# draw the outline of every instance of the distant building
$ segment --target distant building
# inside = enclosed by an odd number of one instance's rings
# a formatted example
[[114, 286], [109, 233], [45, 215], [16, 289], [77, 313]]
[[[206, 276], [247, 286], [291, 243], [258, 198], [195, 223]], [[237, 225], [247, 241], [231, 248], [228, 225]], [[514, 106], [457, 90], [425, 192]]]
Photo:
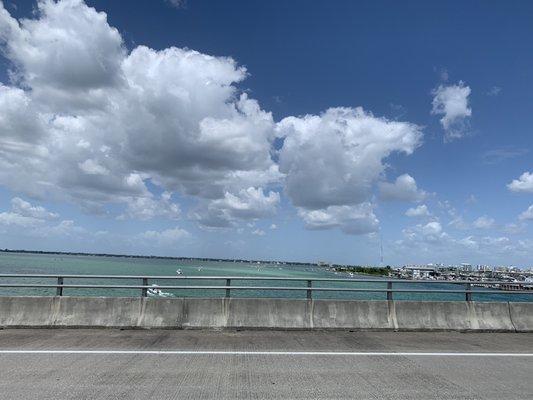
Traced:
[[436, 276], [438, 268], [435, 266], [430, 265], [426, 266], [404, 266], [402, 269], [405, 275], [412, 277], [414, 279], [427, 279]]
[[465, 272], [469, 272], [473, 271], [472, 264], [466, 263], [462, 263], [461, 266], [463, 271]]

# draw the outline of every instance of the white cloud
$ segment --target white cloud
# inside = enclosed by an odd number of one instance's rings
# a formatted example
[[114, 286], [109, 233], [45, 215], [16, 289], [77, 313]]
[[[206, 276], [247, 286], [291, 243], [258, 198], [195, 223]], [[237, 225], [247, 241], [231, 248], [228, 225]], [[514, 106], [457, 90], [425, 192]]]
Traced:
[[24, 216], [14, 212], [2, 212], [0, 215], [0, 225], [16, 227], [29, 228], [38, 226], [39, 224], [43, 224], [44, 222], [43, 220], [28, 216]]
[[450, 239], [449, 235], [443, 231], [442, 226], [439, 221], [432, 221], [425, 224], [419, 224], [415, 226], [407, 228], [403, 230], [404, 239], [400, 241], [400, 244], [405, 245], [408, 243], [416, 244], [422, 246], [429, 244], [435, 245], [436, 244], [443, 244], [449, 241]]
[[33, 230], [30, 234], [37, 237], [46, 238], [52, 236], [67, 238], [76, 237], [82, 237], [88, 233], [85, 228], [76, 225], [74, 221], [70, 220], [64, 220], [55, 225], [40, 226]]
[[167, 190], [195, 196], [208, 202], [234, 196], [251, 187], [259, 188], [279, 182], [281, 175], [271, 156], [274, 128], [273, 116], [261, 109], [256, 101], [239, 92], [236, 85], [247, 77], [247, 71], [230, 58], [215, 57], [187, 49], [169, 48], [157, 51], [141, 45], [127, 51], [119, 32], [108, 24], [106, 14], [89, 7], [82, 0], [40, 1], [34, 19], [14, 20], [0, 2], [0, 44], [13, 66], [11, 86], [0, 85], [0, 183], [16, 191], [48, 198], [73, 201], [85, 209], [100, 212], [103, 204], [110, 203], [126, 203], [133, 216], [138, 208], [154, 202], [145, 184], [147, 180]]
[[[513, 241], [504, 236], [498, 237], [469, 235], [461, 238], [456, 238], [447, 234], [438, 222], [431, 222], [425, 225], [421, 224], [403, 230], [403, 238], [394, 243], [395, 251], [403, 254], [411, 260], [422, 256], [421, 260], [447, 259], [452, 263], [457, 263], [457, 259], [466, 259], [474, 257], [482, 262], [493, 262], [497, 259], [506, 264], [510, 257], [521, 257], [529, 260], [532, 254], [533, 244], [530, 240], [523, 240]], [[417, 254], [412, 254], [415, 247]]]
[[519, 178], [514, 180], [507, 185], [508, 189], [514, 192], [533, 192], [533, 173], [525, 171]]
[[287, 117], [278, 124], [278, 134], [286, 139], [280, 153], [280, 171], [286, 175], [286, 191], [296, 206], [313, 210], [335, 205], [348, 205], [359, 204], [368, 200], [373, 184], [386, 168], [382, 160], [394, 152], [412, 153], [420, 143], [422, 135], [418, 126], [409, 123], [393, 121], [375, 117], [361, 108], [331, 108], [321, 115], [307, 115], [303, 117]]
[[375, 232], [379, 229], [379, 221], [373, 212], [371, 203], [362, 203], [362, 204], [351, 206], [330, 206], [324, 209], [312, 210], [307, 210], [303, 208], [298, 209], [298, 214], [304, 221], [307, 229], [323, 229], [340, 228], [344, 233], [351, 234], [363, 234]]
[[139, 235], [140, 240], [148, 240], [151, 244], [164, 247], [174, 245], [180, 243], [184, 240], [190, 238], [191, 236], [189, 232], [179, 227], [174, 228], [161, 231], [149, 230]]
[[270, 225], [270, 229], [273, 230], [277, 229], [278, 227], [277, 225], [273, 223], [273, 224]]
[[439, 85], [432, 93], [434, 96], [432, 103], [433, 107], [431, 113], [435, 115], [443, 115], [440, 121], [446, 133], [445, 140], [451, 140], [462, 137], [465, 133], [466, 125], [466, 119], [472, 115], [472, 111], [470, 107], [468, 98], [471, 93], [470, 87], [465, 85], [461, 80], [457, 85]]
[[425, 234], [426, 235], [439, 235], [442, 231], [442, 227], [440, 223], [435, 221], [431, 222], [430, 222], [425, 225], [421, 227], [421, 232]]
[[223, 228], [233, 226], [239, 220], [253, 220], [270, 217], [274, 215], [280, 202], [280, 194], [271, 190], [266, 196], [261, 188], [248, 187], [250, 188], [240, 190], [237, 194], [233, 194], [226, 192], [223, 198], [206, 202], [202, 204], [195, 210], [190, 213], [190, 217], [196, 220], [202, 225], [208, 227], [218, 227]]
[[489, 229], [493, 227], [496, 221], [492, 218], [487, 216], [482, 216], [478, 218], [473, 222], [473, 227], [479, 229]]
[[4, 50], [6, 55], [17, 67], [14, 77], [25, 85], [32, 88], [37, 96], [49, 95], [61, 90], [79, 91], [96, 90], [120, 83], [123, 77], [121, 73], [121, 63], [125, 53], [119, 32], [108, 25], [105, 13], [96, 13], [94, 9], [88, 7], [80, 0], [64, 0], [58, 2], [47, 0], [38, 2], [39, 19], [14, 20], [2, 5], [0, 9], [0, 40], [5, 41]]
[[394, 183], [382, 182], [379, 184], [380, 196], [383, 200], [388, 200], [409, 201], [411, 202], [423, 200], [427, 195], [425, 191], [418, 189], [415, 179], [408, 174], [404, 174], [398, 177], [397, 177]]
[[516, 235], [517, 234], [521, 234], [525, 232], [525, 228], [526, 228], [525, 224], [523, 222], [519, 223], [509, 223], [505, 225], [504, 230], [507, 233]]
[[36, 206], [18, 197], [16, 197], [11, 200], [11, 206], [13, 212], [22, 216], [27, 217], [48, 220], [56, 219], [60, 216], [56, 213], [50, 212], [41, 206]]
[[125, 213], [117, 217], [120, 219], [130, 218], [132, 219], [147, 220], [158, 217], [162, 217], [170, 219], [179, 219], [181, 212], [179, 205], [171, 201], [171, 194], [167, 192], [164, 192], [159, 200], [152, 197], [133, 197], [127, 201], [127, 207]]
[[246, 189], [243, 189], [236, 195], [226, 192], [224, 198], [215, 201], [211, 204], [217, 208], [227, 211], [231, 217], [246, 219], [252, 219], [263, 218], [271, 216], [275, 213], [276, 209], [280, 201], [279, 193], [271, 191], [266, 196], [261, 188], [250, 187]]
[[479, 245], [474, 236], [468, 236], [464, 238], [458, 240], [458, 244], [465, 247], [473, 250], [478, 248], [480, 246]]
[[60, 216], [56, 213], [50, 212], [41, 206], [34, 205], [18, 197], [16, 197], [11, 200], [11, 209], [0, 213], [0, 225], [9, 226], [16, 228], [35, 228], [46, 224], [48, 221], [57, 219]]
[[[217, 57], [184, 48], [173, 47], [157, 50], [144, 46], [127, 49], [118, 30], [109, 25], [106, 14], [86, 5], [82, 0], [39, 1], [32, 19], [15, 20], [0, 2], [0, 45], [12, 68], [10, 82], [0, 84], [0, 183], [14, 191], [43, 198], [74, 202], [86, 211], [103, 214], [110, 203], [126, 208], [120, 218], [146, 219], [160, 217], [175, 219], [181, 214], [179, 205], [153, 195], [150, 187], [194, 198], [189, 216], [207, 227], [237, 226], [241, 221], [272, 217], [279, 205], [281, 184], [309, 228], [336, 227], [348, 233], [365, 233], [377, 230], [378, 222], [371, 204], [377, 181], [384, 175], [387, 158], [394, 153], [411, 154], [422, 142], [421, 128], [413, 124], [376, 117], [361, 108], [330, 108], [320, 115], [288, 117], [278, 123], [239, 87], [249, 74], [230, 57]], [[284, 141], [277, 155], [273, 145], [276, 137]], [[415, 182], [415, 196], [422, 196], [423, 192], [418, 190]]]
[[79, 236], [86, 233], [85, 229], [76, 225], [73, 220], [63, 220], [57, 223], [51, 222], [59, 218], [58, 214], [50, 212], [43, 207], [34, 205], [18, 197], [11, 199], [11, 211], [0, 212], [0, 226], [6, 226], [10, 228], [10, 232], [31, 237], [39, 237], [44, 238], [53, 237], [66, 237]]
[[529, 206], [528, 209], [523, 212], [519, 215], [519, 219], [522, 220], [533, 220], [533, 204]]
[[81, 163], [78, 163], [79, 168], [85, 173], [91, 175], [108, 175], [109, 171], [104, 167], [99, 164], [99, 163], [92, 159], [88, 159]]
[[[384, 159], [394, 152], [412, 153], [420, 144], [422, 135], [419, 127], [413, 124], [388, 120], [376, 117], [360, 108], [331, 108], [322, 114], [285, 118], [277, 126], [277, 134], [285, 140], [283, 146], [279, 153], [280, 172], [286, 175], [285, 190], [309, 228], [327, 228], [338, 227], [349, 233], [365, 233], [377, 230], [377, 220], [371, 211], [372, 207], [369, 203], [374, 185], [385, 169]], [[341, 215], [347, 216], [346, 223], [342, 222]]]
[[253, 235], [260, 236], [264, 236], [266, 234], [264, 230], [260, 229], [257, 229], [251, 232]]
[[455, 240], [451, 241], [451, 246], [458, 245], [463, 246], [472, 251], [480, 252], [484, 252], [489, 251], [493, 254], [496, 253], [502, 253], [508, 251], [512, 251], [515, 247], [511, 242], [509, 238], [505, 237], [491, 237], [487, 236], [481, 237], [469, 236], [459, 240]]
[[429, 210], [425, 204], [418, 206], [414, 208], [409, 208], [405, 213], [406, 216], [411, 217], [425, 217], [430, 216]]
[[454, 228], [462, 230], [465, 230], [469, 228], [469, 224], [464, 220], [462, 216], [458, 215], [456, 215], [448, 224], [448, 225], [453, 227]]

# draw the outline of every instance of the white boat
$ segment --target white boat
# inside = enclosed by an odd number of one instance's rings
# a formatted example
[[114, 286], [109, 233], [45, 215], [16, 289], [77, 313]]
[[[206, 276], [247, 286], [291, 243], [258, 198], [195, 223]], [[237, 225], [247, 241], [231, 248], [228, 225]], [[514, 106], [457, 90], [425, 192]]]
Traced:
[[155, 297], [172, 297], [172, 294], [170, 293], [162, 292], [158, 287], [158, 285], [154, 284], [152, 284], [152, 288], [149, 288], [147, 291], [148, 296]]

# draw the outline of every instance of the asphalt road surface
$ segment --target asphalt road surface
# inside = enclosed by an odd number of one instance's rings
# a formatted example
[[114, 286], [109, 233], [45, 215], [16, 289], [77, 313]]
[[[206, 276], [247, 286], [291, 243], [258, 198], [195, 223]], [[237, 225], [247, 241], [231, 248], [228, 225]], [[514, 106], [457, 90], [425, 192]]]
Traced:
[[0, 399], [132, 399], [403, 399], [533, 399], [533, 334], [429, 332], [419, 333], [324, 331], [220, 331], [126, 330], [9, 329], [0, 331]]

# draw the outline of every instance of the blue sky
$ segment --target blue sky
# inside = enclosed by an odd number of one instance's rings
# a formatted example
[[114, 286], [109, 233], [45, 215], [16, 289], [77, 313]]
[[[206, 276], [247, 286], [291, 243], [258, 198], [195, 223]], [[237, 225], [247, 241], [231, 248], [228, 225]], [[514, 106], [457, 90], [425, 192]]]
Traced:
[[394, 264], [430, 262], [532, 265], [533, 253], [533, 90], [533, 6], [525, 2], [363, 2], [243, 1], [161, 0], [124, 2], [114, 1], [4, 1], [0, 11], [0, 247], [34, 249], [218, 257], [240, 257], [368, 264], [379, 264], [379, 244], [382, 239], [385, 263]]

